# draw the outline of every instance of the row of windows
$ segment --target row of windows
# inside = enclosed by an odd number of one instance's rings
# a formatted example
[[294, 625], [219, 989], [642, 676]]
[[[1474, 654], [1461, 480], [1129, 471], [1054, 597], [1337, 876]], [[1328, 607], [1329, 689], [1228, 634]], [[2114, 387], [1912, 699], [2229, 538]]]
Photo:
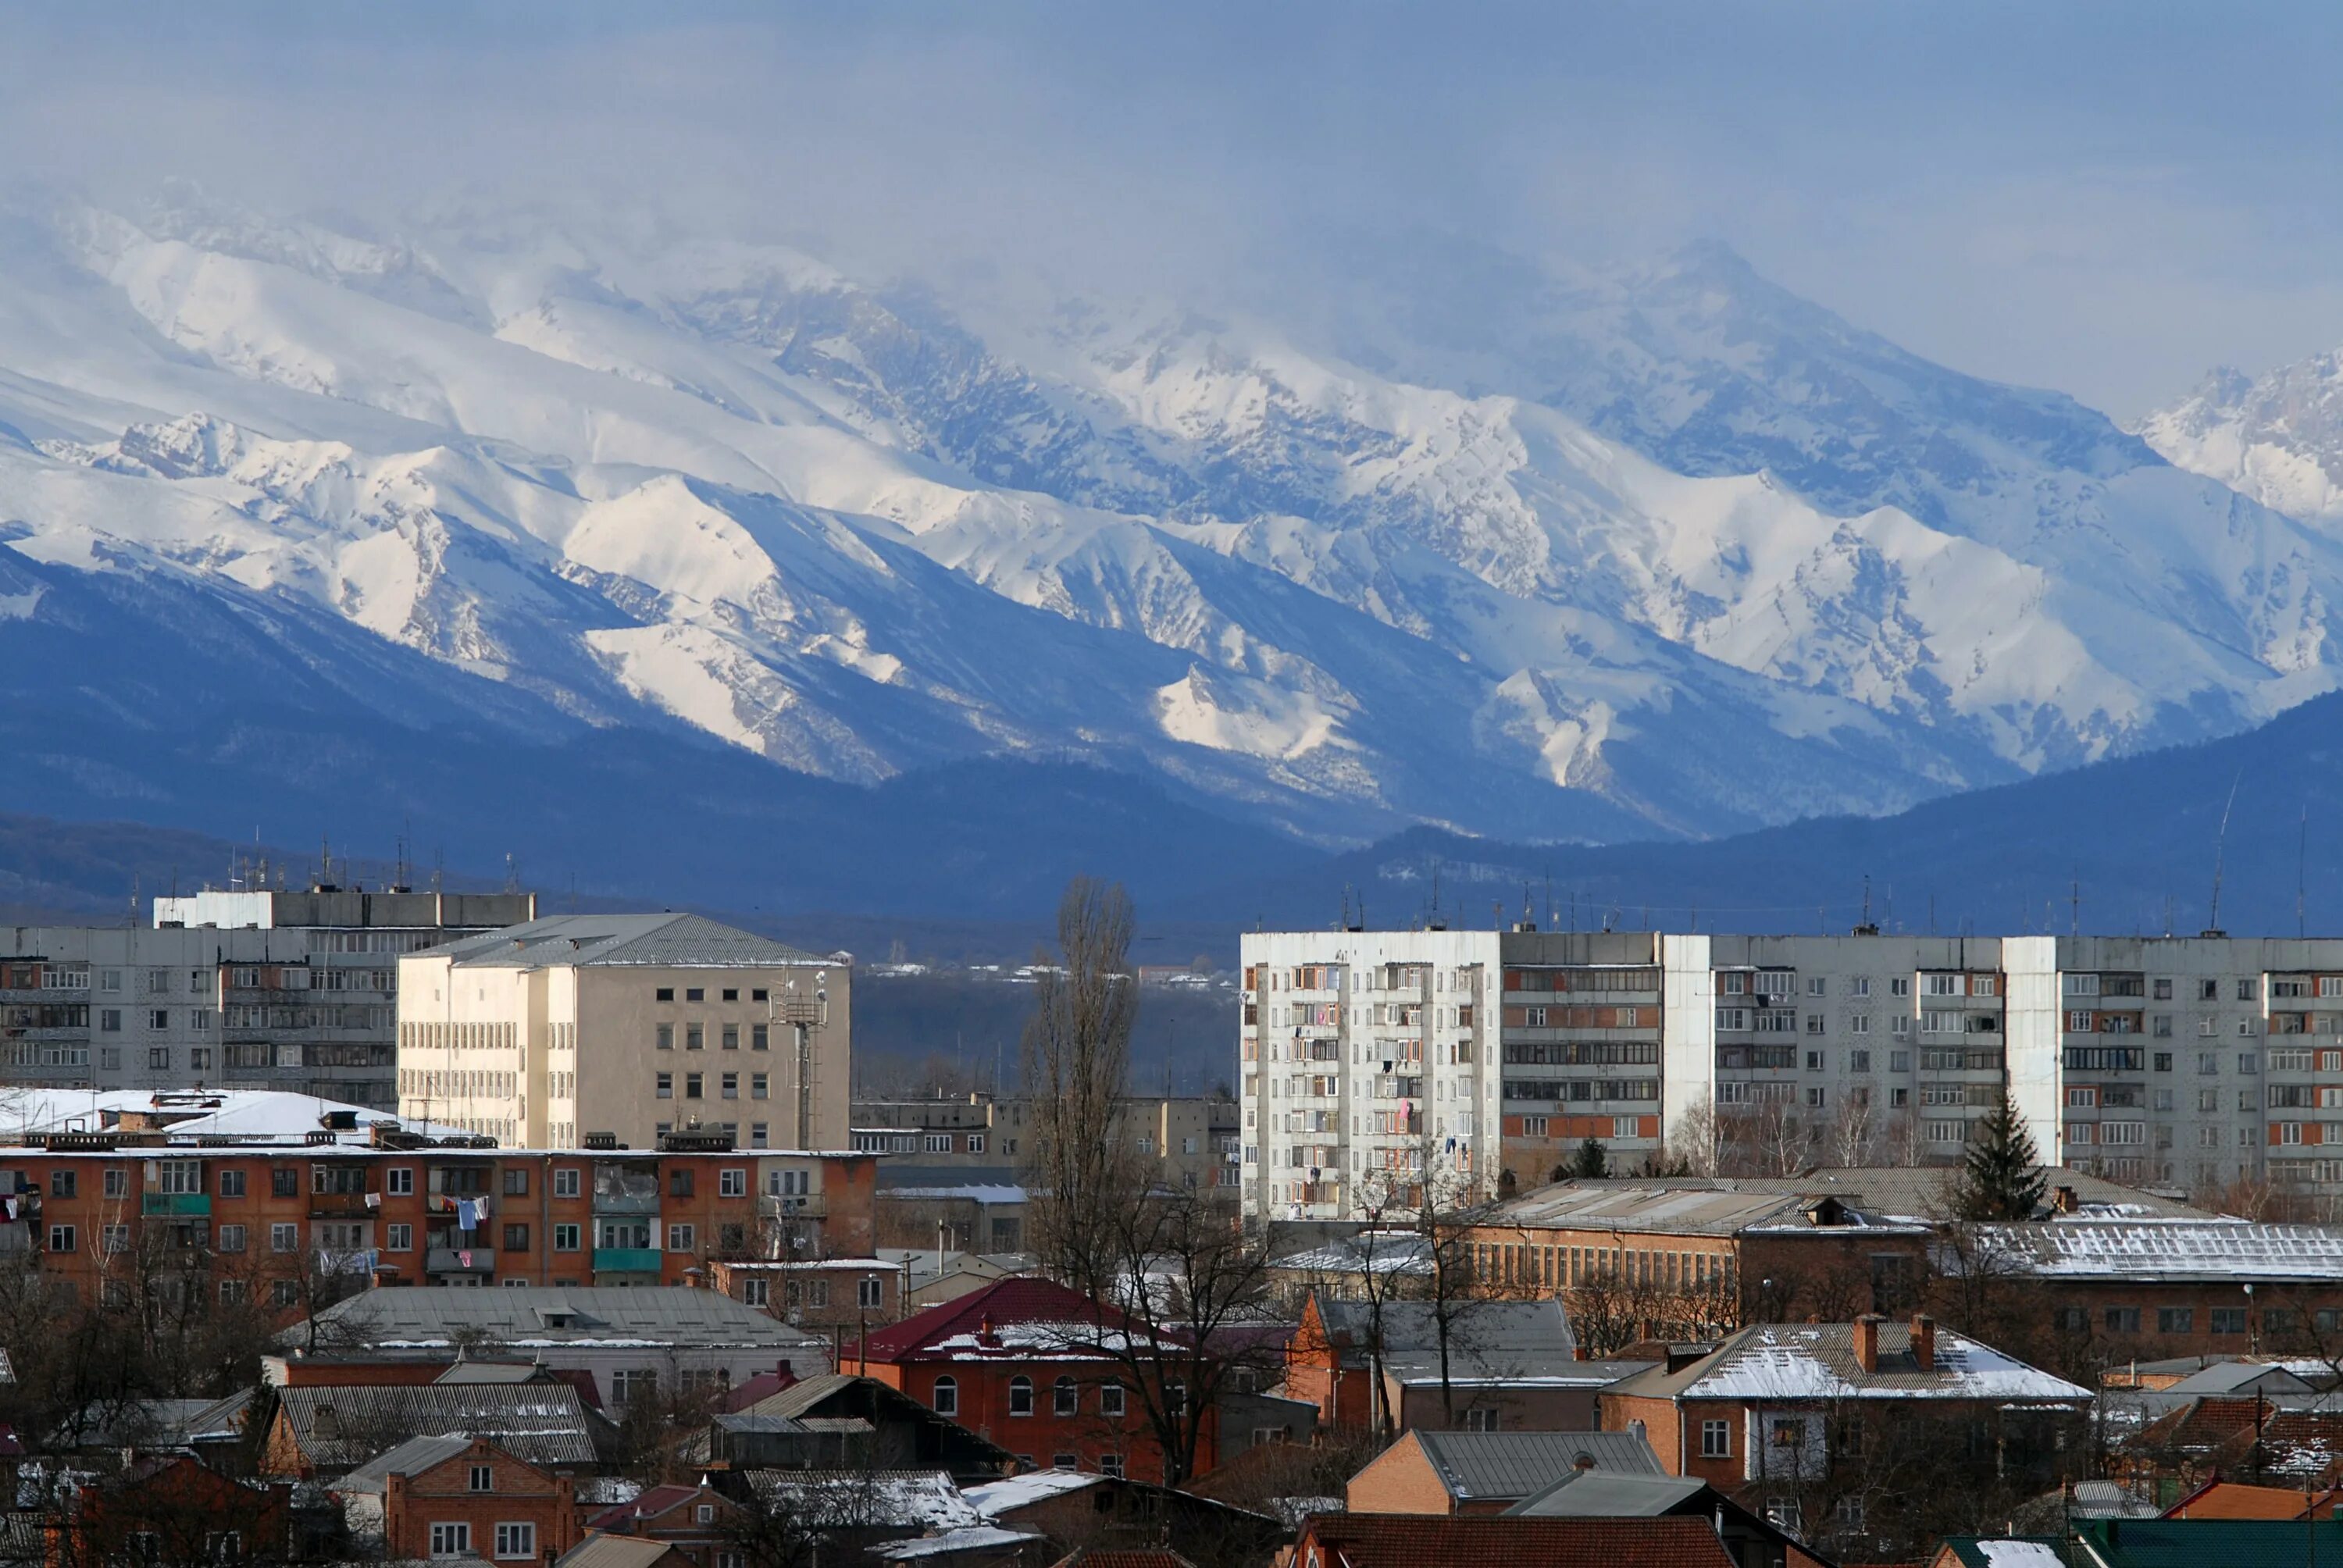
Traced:
[[[683, 1098], [689, 1100], [705, 1099], [705, 1074], [695, 1071], [683, 1074]], [[719, 1074], [719, 1097], [724, 1099], [740, 1098], [740, 1073], [729, 1071]], [[675, 1074], [670, 1071], [658, 1071], [654, 1076], [656, 1099], [672, 1099], [676, 1097]], [[769, 1097], [768, 1073], [749, 1073], [749, 1099], [763, 1100]], [[980, 1149], [980, 1139], [974, 1145]], [[948, 1139], [943, 1148], [949, 1149]]]
[[[2143, 1310], [2136, 1306], [2109, 1306], [2102, 1310], [2098, 1317], [2106, 1333], [2133, 1335], [2142, 1332]], [[2197, 1309], [2185, 1306], [2167, 1306], [2155, 1309], [2156, 1332], [2167, 1335], [2197, 1332]], [[2217, 1335], [2241, 1335], [2248, 1332], [2248, 1309], [2241, 1306], [2209, 1308], [2209, 1332]], [[2055, 1312], [2054, 1322], [2060, 1331], [2077, 1333], [2088, 1332], [2093, 1320], [2089, 1308], [2063, 1306]], [[2288, 1309], [2266, 1309], [2262, 1317], [2265, 1332], [2282, 1334], [2293, 1332], [2297, 1321], [2295, 1312]], [[2343, 1322], [2343, 1313], [2323, 1308], [2316, 1313], [2321, 1332], [2331, 1332]]]
[[[1027, 1418], [1035, 1414], [1035, 1385], [1031, 1378], [1021, 1374], [1008, 1380], [1008, 1415]], [[1081, 1388], [1072, 1377], [1061, 1377], [1054, 1382], [1051, 1392], [1051, 1414], [1061, 1417], [1071, 1417], [1081, 1413]], [[1127, 1391], [1121, 1383], [1111, 1382], [1097, 1385], [1099, 1414], [1119, 1419], [1127, 1413]], [[939, 1414], [956, 1416], [959, 1412], [959, 1384], [952, 1375], [939, 1376], [933, 1386], [932, 1406]], [[1182, 1384], [1171, 1382], [1164, 1386], [1168, 1412], [1176, 1416], [1182, 1409], [1185, 1392]]]
[[[805, 1280], [790, 1279], [786, 1282], [785, 1304], [791, 1307], [804, 1306], [825, 1310], [830, 1304], [830, 1278], [818, 1274]], [[875, 1310], [883, 1306], [883, 1281], [874, 1276], [856, 1280], [856, 1307]], [[770, 1281], [761, 1276], [751, 1276], [743, 1281], [742, 1302], [749, 1306], [764, 1307], [770, 1306]]]
[[[704, 1050], [706, 1043], [706, 1025], [697, 1020], [683, 1024], [683, 1048], [688, 1050]], [[720, 1050], [739, 1050], [741, 1044], [742, 1026], [728, 1022], [719, 1025], [718, 1034]], [[654, 1045], [657, 1050], [670, 1050], [676, 1047], [676, 1025], [659, 1022], [654, 1029]], [[765, 1051], [770, 1048], [769, 1025], [763, 1023], [749, 1025], [749, 1050]]]
[[[706, 989], [699, 987], [683, 988], [683, 1000], [689, 1003], [700, 1003], [706, 1000]], [[655, 1000], [661, 1003], [673, 1003], [676, 1000], [676, 987], [656, 987]], [[719, 1000], [724, 1002], [738, 1002], [740, 999], [739, 988], [719, 988]], [[762, 1003], [769, 1001], [769, 989], [750, 988], [749, 999], [752, 1002]]]

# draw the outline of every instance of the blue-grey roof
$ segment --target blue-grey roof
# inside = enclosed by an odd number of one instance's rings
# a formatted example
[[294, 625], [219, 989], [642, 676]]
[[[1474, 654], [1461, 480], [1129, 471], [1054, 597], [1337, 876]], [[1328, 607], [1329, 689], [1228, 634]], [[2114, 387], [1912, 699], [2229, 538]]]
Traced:
[[1616, 1518], [1661, 1516], [1706, 1490], [1706, 1483], [1694, 1476], [1690, 1478], [1597, 1469], [1570, 1473], [1546, 1489], [1505, 1510], [1508, 1515], [1553, 1518], [1570, 1517]]
[[1585, 1467], [1654, 1476], [1664, 1473], [1657, 1458], [1643, 1433], [1633, 1432], [1431, 1432], [1419, 1429], [1412, 1433], [1445, 1488], [1459, 1500], [1516, 1501], [1544, 1492], [1563, 1477]]
[[331, 1484], [328, 1490], [339, 1493], [382, 1493], [387, 1491], [387, 1479], [392, 1475], [411, 1476], [430, 1469], [467, 1451], [474, 1439], [462, 1433], [415, 1437], [381, 1454]]
[[689, 913], [554, 916], [446, 943], [428, 950], [449, 957], [458, 967], [507, 967], [530, 969], [575, 965], [692, 968], [804, 967], [840, 962]]

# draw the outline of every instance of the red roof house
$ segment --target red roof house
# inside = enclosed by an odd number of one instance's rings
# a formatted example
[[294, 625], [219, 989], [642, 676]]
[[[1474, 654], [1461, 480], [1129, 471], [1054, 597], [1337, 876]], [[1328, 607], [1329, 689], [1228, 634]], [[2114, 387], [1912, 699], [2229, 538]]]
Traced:
[[1292, 1568], [1423, 1568], [1426, 1563], [1503, 1562], [1516, 1568], [1736, 1568], [1715, 1529], [1704, 1519], [1681, 1516], [1592, 1519], [1566, 1519], [1387, 1514], [1313, 1515], [1305, 1522], [1290, 1558]]
[[[1182, 1342], [1178, 1335], [1044, 1279], [1012, 1276], [938, 1305], [847, 1345], [839, 1370], [862, 1373], [900, 1390], [1013, 1453], [1022, 1467], [1068, 1469], [1153, 1480], [1165, 1475], [1165, 1457], [1144, 1398], [1113, 1347], [1145, 1345], [1150, 1364], [1164, 1355], [1176, 1373]], [[1215, 1412], [1202, 1410], [1192, 1473], [1211, 1468], [1217, 1457]], [[1164, 1378], [1167, 1394], [1178, 1380]]]

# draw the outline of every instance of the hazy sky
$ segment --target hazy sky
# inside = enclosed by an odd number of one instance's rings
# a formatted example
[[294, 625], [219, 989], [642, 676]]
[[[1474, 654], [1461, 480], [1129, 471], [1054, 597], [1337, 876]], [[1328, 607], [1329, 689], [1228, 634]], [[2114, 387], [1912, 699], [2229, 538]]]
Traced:
[[578, 195], [724, 228], [796, 233], [876, 264], [929, 268], [963, 260], [1211, 296], [1305, 289], [1317, 266], [1372, 268], [1378, 234], [1448, 229], [1529, 252], [1602, 259], [1720, 237], [1779, 280], [1930, 357], [1995, 377], [2061, 387], [2126, 417], [2184, 391], [2215, 362], [2255, 370], [2343, 343], [2343, 7], [1828, 3], [1612, 7], [1261, 4], [1245, 5], [468, 6], [127, 8], [98, 20], [0, 7], [0, 129], [14, 169], [127, 193], [178, 174], [244, 200], [380, 213], [458, 198], [485, 205]]

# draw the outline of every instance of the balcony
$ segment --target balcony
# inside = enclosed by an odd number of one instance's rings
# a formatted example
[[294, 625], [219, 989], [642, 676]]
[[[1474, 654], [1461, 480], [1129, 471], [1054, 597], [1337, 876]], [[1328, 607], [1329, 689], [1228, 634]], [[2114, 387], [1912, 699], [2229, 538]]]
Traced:
[[425, 1266], [427, 1274], [468, 1274], [492, 1275], [495, 1271], [495, 1253], [491, 1246], [485, 1243], [478, 1248], [465, 1249], [434, 1247], [427, 1250]]
[[648, 1191], [607, 1191], [598, 1187], [592, 1198], [592, 1212], [598, 1215], [619, 1216], [656, 1216], [659, 1209], [659, 1195], [655, 1187]]
[[312, 1193], [310, 1200], [310, 1214], [313, 1219], [366, 1219], [373, 1216], [377, 1211], [368, 1202], [369, 1194], [362, 1192], [346, 1193]]
[[826, 1198], [820, 1194], [802, 1194], [782, 1195], [766, 1194], [759, 1200], [759, 1212], [762, 1217], [783, 1219], [820, 1219], [826, 1217]]
[[146, 1192], [142, 1195], [141, 1211], [144, 1216], [207, 1217], [212, 1213], [211, 1198], [207, 1193], [172, 1193]]
[[608, 1272], [631, 1272], [658, 1273], [661, 1266], [661, 1250], [655, 1248], [612, 1248], [596, 1247], [593, 1251], [593, 1268], [598, 1274]]

